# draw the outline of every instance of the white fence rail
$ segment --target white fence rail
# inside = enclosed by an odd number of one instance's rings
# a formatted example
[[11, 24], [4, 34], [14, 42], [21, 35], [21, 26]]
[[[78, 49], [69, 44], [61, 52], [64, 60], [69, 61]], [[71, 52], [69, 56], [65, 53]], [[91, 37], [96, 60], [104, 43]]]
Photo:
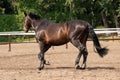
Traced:
[[23, 31], [13, 31], [11, 32], [0, 32], [0, 36], [9, 36], [9, 35], [13, 36], [22, 35], [20, 36], [25, 35], [35, 35], [35, 33], [34, 32], [30, 32], [26, 33]]
[[[34, 37], [35, 33], [33, 31], [31, 32], [26, 33], [23, 31], [15, 31], [11, 32], [0, 32], [0, 36], [7, 36], [8, 37], [9, 51], [11, 51], [11, 36], [29, 36], [33, 35]], [[116, 35], [120, 36], [120, 28], [105, 28], [103, 29], [94, 29], [95, 33], [98, 35], [104, 34], [105, 35], [112, 35], [113, 37], [113, 34], [118, 34]], [[120, 38], [118, 39], [115, 40], [120, 40]], [[109, 40], [113, 40], [115, 39], [111, 39]], [[107, 40], [108, 40], [108, 39], [107, 38]]]
[[120, 35], [120, 28], [105, 28], [101, 29], [95, 29], [93, 30], [97, 33], [95, 34], [112, 34], [116, 33], [119, 37]]
[[[119, 35], [120, 35], [120, 28], [105, 28], [103, 29], [94, 29], [95, 33], [98, 34], [110, 34], [115, 33]], [[25, 33], [24, 31], [13, 31], [11, 32], [0, 32], [0, 36], [9, 36], [9, 35], [13, 36], [22, 35], [20, 36], [25, 35], [35, 35], [35, 34], [32, 30], [32, 32]]]

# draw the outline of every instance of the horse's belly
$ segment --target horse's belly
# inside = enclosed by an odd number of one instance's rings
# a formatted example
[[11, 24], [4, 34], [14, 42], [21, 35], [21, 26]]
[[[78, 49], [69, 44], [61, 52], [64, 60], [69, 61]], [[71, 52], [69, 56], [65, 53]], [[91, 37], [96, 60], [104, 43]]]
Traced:
[[60, 38], [62, 39], [54, 39], [56, 40], [53, 39], [49, 41], [49, 44], [57, 46], [60, 45], [67, 44], [65, 43], [69, 42], [69, 40], [64, 38]]
[[68, 42], [69, 42], [68, 36], [67, 32], [60, 30], [58, 31], [57, 32], [52, 34], [53, 35], [49, 35], [47, 36], [48, 38], [48, 43], [52, 45], [57, 45], [55, 46], [60, 45], [62, 45]]

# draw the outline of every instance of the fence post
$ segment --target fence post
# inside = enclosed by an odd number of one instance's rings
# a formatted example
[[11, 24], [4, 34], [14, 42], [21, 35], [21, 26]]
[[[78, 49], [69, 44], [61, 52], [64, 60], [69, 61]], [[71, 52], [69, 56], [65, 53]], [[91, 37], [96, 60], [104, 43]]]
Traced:
[[9, 33], [8, 38], [9, 50], [8, 50], [10, 53], [11, 49], [11, 35]]

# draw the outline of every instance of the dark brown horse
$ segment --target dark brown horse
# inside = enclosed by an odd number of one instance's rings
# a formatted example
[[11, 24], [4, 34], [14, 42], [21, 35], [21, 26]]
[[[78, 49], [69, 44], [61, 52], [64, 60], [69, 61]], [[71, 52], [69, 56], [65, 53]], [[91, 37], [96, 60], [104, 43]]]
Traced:
[[74, 20], [68, 21], [64, 23], [55, 23], [46, 19], [44, 19], [37, 15], [32, 13], [26, 14], [28, 13], [23, 13], [25, 14], [24, 29], [25, 33], [26, 31], [27, 33], [31, 26], [34, 30], [36, 35], [35, 34], [36, 39], [39, 43], [40, 47], [40, 52], [38, 56], [41, 61], [39, 69], [40, 70], [44, 68], [44, 64], [46, 64], [46, 62], [44, 58], [44, 55], [47, 50], [52, 46], [57, 46], [65, 44], [69, 42], [71, 42], [75, 47], [79, 49], [79, 52], [77, 57], [75, 61], [75, 67], [76, 69], [80, 68], [79, 65], [79, 61], [82, 54], [83, 56], [83, 63], [81, 67], [81, 69], [85, 69], [86, 67], [86, 62], [88, 53], [86, 47], [86, 42], [89, 35], [92, 39], [94, 44], [94, 46], [96, 49], [98, 54], [102, 57], [107, 54], [108, 50], [109, 49], [103, 48], [102, 48], [96, 35], [91, 25], [87, 22], [80, 20]]

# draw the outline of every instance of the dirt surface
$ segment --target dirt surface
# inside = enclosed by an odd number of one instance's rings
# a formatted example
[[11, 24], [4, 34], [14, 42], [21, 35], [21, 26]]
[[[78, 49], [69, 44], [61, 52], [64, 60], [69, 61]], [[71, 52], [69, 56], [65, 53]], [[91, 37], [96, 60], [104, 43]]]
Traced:
[[[75, 59], [78, 53], [78, 50], [69, 43], [68, 49], [65, 48], [65, 45], [57, 47], [54, 47], [54, 51], [52, 48], [50, 48], [45, 57], [48, 62], [49, 60], [50, 65], [45, 65], [45, 69], [41, 71], [37, 70], [38, 67], [40, 62], [37, 56], [39, 52], [39, 48], [37, 43], [26, 43], [16, 44], [12, 44], [12, 51], [10, 52], [8, 52], [8, 45], [0, 45], [0, 80], [120, 80], [120, 42], [118, 41], [101, 41], [99, 42], [103, 45], [102, 46], [109, 48], [109, 53], [103, 58], [99, 57], [99, 55], [93, 51], [93, 45], [91, 41], [88, 41], [87, 45], [89, 54], [88, 56], [87, 65], [87, 69], [83, 70], [75, 70], [74, 65]], [[82, 56], [81, 58], [81, 63], [82, 61]]]

